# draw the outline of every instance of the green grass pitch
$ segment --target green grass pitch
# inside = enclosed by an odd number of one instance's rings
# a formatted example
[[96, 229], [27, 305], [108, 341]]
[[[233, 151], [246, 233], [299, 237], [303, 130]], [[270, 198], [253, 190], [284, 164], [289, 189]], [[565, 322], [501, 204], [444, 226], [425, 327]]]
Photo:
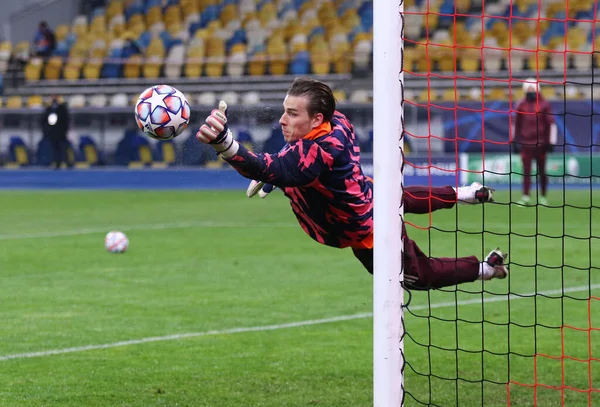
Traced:
[[[278, 191], [264, 200], [245, 198], [243, 192], [143, 191], [20, 192], [0, 192], [0, 316], [0, 406], [90, 407], [125, 406], [255, 407], [272, 406], [371, 406], [372, 402], [372, 279], [348, 250], [328, 248], [313, 242], [298, 226], [284, 197]], [[509, 191], [498, 191], [498, 203], [436, 212], [431, 219], [434, 230], [408, 229], [409, 235], [434, 256], [485, 255], [497, 245], [510, 252], [511, 274], [507, 280], [467, 284], [443, 291], [413, 292], [406, 324], [407, 331], [406, 406], [419, 406], [412, 396], [427, 404], [445, 406], [501, 406], [520, 405], [562, 406], [581, 406], [600, 401], [598, 393], [572, 391], [600, 388], [600, 362], [587, 360], [600, 357], [600, 332], [587, 329], [590, 325], [600, 328], [600, 300], [585, 301], [600, 288], [600, 221], [599, 196], [584, 190], [553, 191], [549, 198], [555, 208], [523, 208], [508, 204]], [[123, 230], [130, 238], [130, 251], [121, 255], [108, 254], [103, 247], [103, 236], [111, 229]], [[505, 384], [510, 382], [565, 387], [563, 391]], [[406, 217], [418, 226], [429, 226], [429, 215]], [[563, 324], [584, 329], [560, 329]], [[284, 325], [302, 321], [301, 327]]]

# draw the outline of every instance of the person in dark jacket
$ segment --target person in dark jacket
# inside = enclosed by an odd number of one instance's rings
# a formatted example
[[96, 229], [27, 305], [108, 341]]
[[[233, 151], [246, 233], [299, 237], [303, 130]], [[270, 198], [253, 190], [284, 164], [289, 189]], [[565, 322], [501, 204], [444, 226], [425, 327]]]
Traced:
[[58, 95], [53, 95], [50, 104], [45, 110], [42, 116], [42, 126], [44, 137], [48, 137], [52, 147], [53, 165], [55, 169], [59, 169], [64, 161], [70, 167], [74, 164], [69, 162], [67, 154], [67, 136], [69, 128], [69, 113], [67, 105]]
[[538, 179], [540, 186], [540, 192], [538, 196], [538, 203], [542, 205], [548, 205], [547, 194], [548, 179], [546, 171], [546, 156], [556, 143], [557, 135], [557, 129], [550, 105], [543, 97], [540, 91], [540, 86], [535, 79], [527, 79], [523, 86], [525, 97], [517, 106], [516, 113], [514, 137], [512, 143], [515, 151], [521, 155], [523, 170], [523, 197], [517, 202], [522, 205], [531, 205], [531, 200], [529, 196], [531, 181], [531, 173], [532, 161], [536, 159]]
[[48, 26], [47, 21], [41, 21], [34, 39], [34, 52], [36, 56], [47, 57], [51, 56], [54, 51], [56, 47], [56, 40], [55, 36], [53, 32]]

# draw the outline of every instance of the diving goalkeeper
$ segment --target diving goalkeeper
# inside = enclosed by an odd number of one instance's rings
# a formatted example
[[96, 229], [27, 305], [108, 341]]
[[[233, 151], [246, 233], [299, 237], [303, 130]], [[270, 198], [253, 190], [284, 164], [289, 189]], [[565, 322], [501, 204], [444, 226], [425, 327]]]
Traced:
[[[197, 133], [198, 140], [211, 146], [234, 168], [244, 177], [279, 187], [290, 200], [291, 207], [301, 227], [311, 238], [324, 245], [340, 248], [352, 248], [354, 254], [369, 272], [373, 274], [373, 181], [362, 173], [359, 149], [352, 125], [346, 117], [336, 110], [336, 103], [331, 89], [322, 82], [306, 78], [298, 78], [292, 84], [283, 103], [284, 112], [279, 122], [287, 145], [278, 154], [254, 154], [236, 142], [227, 126], [227, 105], [221, 101], [218, 109], [213, 110]], [[407, 235], [403, 226], [405, 287], [411, 289], [434, 289], [482, 279], [505, 278], [509, 272], [505, 263], [507, 255], [498, 249], [493, 250], [482, 262], [474, 256], [459, 258], [431, 258], [424, 254]], [[444, 208], [452, 208], [457, 202], [480, 203], [492, 201], [492, 190], [480, 184], [475, 183], [466, 187], [405, 187], [403, 197], [405, 213], [426, 213]], [[253, 183], [248, 191], [255, 189]]]

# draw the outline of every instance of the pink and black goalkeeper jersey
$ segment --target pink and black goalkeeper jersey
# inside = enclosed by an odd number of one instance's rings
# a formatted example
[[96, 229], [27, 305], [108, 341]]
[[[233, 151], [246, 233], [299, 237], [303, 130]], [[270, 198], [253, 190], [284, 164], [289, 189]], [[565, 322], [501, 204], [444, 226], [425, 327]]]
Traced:
[[277, 154], [256, 154], [247, 150], [241, 144], [236, 155], [227, 161], [242, 175], [250, 179], [263, 181], [279, 187], [290, 200], [291, 207], [299, 223], [306, 233], [319, 243], [335, 247], [358, 247], [367, 238], [372, 238], [373, 226], [373, 187], [372, 180], [363, 174], [360, 164], [360, 152], [352, 125], [342, 113], [335, 112], [329, 131], [308, 135], [304, 138], [292, 143]]

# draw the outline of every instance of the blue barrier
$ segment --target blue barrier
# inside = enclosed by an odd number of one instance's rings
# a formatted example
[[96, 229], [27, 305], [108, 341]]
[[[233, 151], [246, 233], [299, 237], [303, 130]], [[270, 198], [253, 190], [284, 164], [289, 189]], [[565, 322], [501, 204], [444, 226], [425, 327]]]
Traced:
[[[62, 170], [57, 171], [46, 169], [34, 169], [0, 170], [0, 189], [110, 189], [147, 190], [175, 190], [179, 189], [208, 190], [246, 189], [250, 181], [230, 169], [181, 169], [177, 168], [159, 169], [126, 169], [116, 168], [102, 168]], [[405, 177], [405, 185], [456, 185], [456, 175], [448, 172], [448, 176], [432, 175], [411, 175]], [[369, 162], [365, 164], [365, 171], [368, 175], [372, 175], [372, 166]]]
[[149, 190], [164, 189], [246, 189], [249, 181], [233, 170], [229, 169], [142, 169], [103, 168], [101, 169], [43, 170], [37, 169], [0, 170], [0, 189], [145, 189]]

